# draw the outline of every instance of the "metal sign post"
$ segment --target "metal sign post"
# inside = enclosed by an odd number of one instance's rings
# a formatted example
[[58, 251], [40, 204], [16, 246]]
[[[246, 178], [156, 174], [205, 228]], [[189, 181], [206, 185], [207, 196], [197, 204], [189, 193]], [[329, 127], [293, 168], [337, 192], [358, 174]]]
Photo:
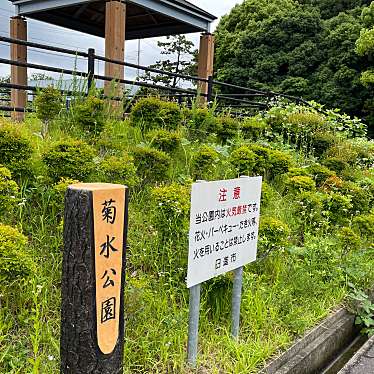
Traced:
[[200, 309], [200, 302], [201, 284], [198, 284], [190, 288], [189, 311], [189, 321], [188, 342], [187, 353], [188, 357], [187, 361], [192, 367], [196, 366], [197, 359], [198, 341], [199, 317]]
[[231, 334], [234, 339], [238, 339], [239, 335], [240, 315], [242, 292], [243, 271], [243, 267], [234, 270], [233, 292], [232, 297], [232, 319]]

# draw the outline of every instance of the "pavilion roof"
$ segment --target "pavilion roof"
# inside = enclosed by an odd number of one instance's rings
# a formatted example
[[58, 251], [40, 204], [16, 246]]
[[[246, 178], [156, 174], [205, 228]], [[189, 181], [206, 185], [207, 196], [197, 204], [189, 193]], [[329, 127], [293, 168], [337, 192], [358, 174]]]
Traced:
[[[208, 32], [210, 24], [216, 17], [202, 9], [184, 0], [126, 0], [127, 7], [126, 16], [126, 40], [197, 32]], [[97, 36], [104, 37], [105, 33], [105, 0], [10, 0], [16, 7], [19, 15]]]

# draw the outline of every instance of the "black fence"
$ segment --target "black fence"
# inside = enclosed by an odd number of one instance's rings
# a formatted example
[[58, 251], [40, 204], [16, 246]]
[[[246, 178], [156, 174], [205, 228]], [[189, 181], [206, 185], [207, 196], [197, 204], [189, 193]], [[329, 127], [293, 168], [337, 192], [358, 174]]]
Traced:
[[[5, 58], [0, 58], [0, 64], [23, 67], [31, 69], [83, 78], [87, 79], [87, 85], [85, 94], [86, 96], [95, 81], [113, 82], [113, 77], [98, 74], [95, 70], [95, 62], [100, 61], [138, 70], [146, 73], [157, 74], [179, 79], [195, 86], [195, 88], [177, 87], [152, 83], [138, 79], [134, 80], [118, 79], [114, 81], [117, 83], [156, 90], [158, 95], [168, 97], [181, 103], [190, 102], [199, 97], [204, 98], [208, 103], [215, 102], [217, 108], [223, 109], [228, 108], [240, 109], [241, 113], [245, 110], [262, 110], [268, 108], [270, 100], [283, 98], [297, 103], [310, 104], [301, 98], [270, 91], [257, 90], [252, 88], [238, 86], [215, 80], [211, 76], [206, 79], [188, 75], [166, 71], [122, 61], [110, 59], [96, 54], [95, 50], [91, 48], [84, 52], [16, 39], [0, 36], [0, 42], [4, 43], [20, 45], [45, 51], [55, 52], [80, 58], [86, 59], [87, 67], [86, 71], [64, 69], [59, 67], [17, 61]], [[12, 89], [24, 90], [30, 95], [35, 94], [39, 87], [0, 82], [0, 111], [11, 112], [29, 112], [33, 111], [32, 107], [24, 108], [14, 108], [10, 102], [10, 93]], [[60, 91], [67, 96], [74, 96], [77, 92], [66, 90]], [[206, 92], [201, 92], [198, 87], [204, 84], [207, 88]], [[119, 101], [123, 98], [111, 98]]]

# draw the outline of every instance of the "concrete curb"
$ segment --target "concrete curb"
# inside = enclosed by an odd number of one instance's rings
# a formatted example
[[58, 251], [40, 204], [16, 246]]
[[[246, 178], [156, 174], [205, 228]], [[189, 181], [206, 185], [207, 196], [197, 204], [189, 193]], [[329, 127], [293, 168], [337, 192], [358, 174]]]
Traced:
[[365, 374], [374, 373], [374, 335], [361, 347], [338, 374]]
[[299, 340], [289, 349], [283, 354], [269, 363], [259, 374], [310, 374], [319, 372], [341, 351], [358, 335], [358, 331], [354, 324], [355, 317], [344, 308], [338, 310]]

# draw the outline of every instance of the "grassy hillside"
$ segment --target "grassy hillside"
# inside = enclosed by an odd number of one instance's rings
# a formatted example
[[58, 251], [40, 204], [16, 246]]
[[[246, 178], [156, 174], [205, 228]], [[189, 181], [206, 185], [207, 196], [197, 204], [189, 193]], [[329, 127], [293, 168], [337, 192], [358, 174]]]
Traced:
[[113, 109], [100, 99], [93, 97], [77, 102], [69, 112], [63, 109], [58, 94], [52, 90], [37, 100], [37, 113], [18, 126], [0, 117], [0, 373], [59, 373], [60, 286], [62, 253], [63, 198], [67, 185], [75, 181], [124, 183], [131, 188], [129, 215], [129, 243], [125, 311], [126, 320], [124, 373], [191, 373], [185, 363], [186, 355], [188, 312], [188, 291], [185, 284], [187, 261], [189, 205], [189, 189], [194, 179], [211, 180], [233, 178], [244, 174], [264, 176], [258, 262], [245, 267], [240, 342], [231, 341], [230, 335], [231, 273], [207, 282], [202, 288], [202, 300], [198, 373], [254, 373], [270, 357], [291, 344], [295, 338], [313, 326], [346, 298], [352, 284], [361, 289], [371, 286], [374, 280], [374, 172], [374, 143], [365, 139], [365, 125], [332, 111], [321, 115], [317, 109], [277, 102], [269, 111], [244, 119], [235, 118], [228, 113], [216, 117], [213, 110], [193, 108], [189, 109], [153, 98], [141, 100], [132, 107], [131, 117], [123, 121], [117, 119]]

